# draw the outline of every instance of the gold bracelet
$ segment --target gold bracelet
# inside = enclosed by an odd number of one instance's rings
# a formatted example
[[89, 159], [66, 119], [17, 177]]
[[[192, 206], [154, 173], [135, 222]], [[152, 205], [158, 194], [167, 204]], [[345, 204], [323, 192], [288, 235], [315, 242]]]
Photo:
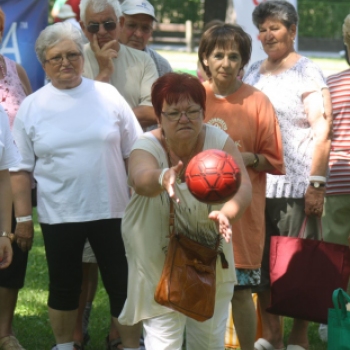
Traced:
[[0, 236], [1, 237], [5, 237], [9, 238], [11, 243], [13, 243], [14, 239], [15, 239], [15, 235], [13, 233], [9, 233], [5, 231], [1, 233]]

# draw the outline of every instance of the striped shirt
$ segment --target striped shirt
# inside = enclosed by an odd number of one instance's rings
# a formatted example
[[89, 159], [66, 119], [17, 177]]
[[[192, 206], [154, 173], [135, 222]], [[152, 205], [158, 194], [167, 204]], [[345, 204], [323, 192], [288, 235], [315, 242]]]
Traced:
[[333, 136], [329, 163], [330, 173], [327, 182], [327, 195], [331, 195], [350, 194], [350, 69], [349, 69], [337, 74], [329, 76], [327, 80], [331, 95], [333, 110]]

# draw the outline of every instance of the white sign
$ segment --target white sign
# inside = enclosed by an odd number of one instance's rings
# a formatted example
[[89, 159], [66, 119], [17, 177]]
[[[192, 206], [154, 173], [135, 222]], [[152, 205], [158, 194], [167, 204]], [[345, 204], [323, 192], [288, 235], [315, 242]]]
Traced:
[[[247, 64], [249, 65], [259, 60], [266, 58], [266, 54], [263, 50], [259, 37], [259, 32], [253, 23], [252, 18], [252, 13], [255, 7], [266, 0], [233, 0], [234, 7], [236, 14], [237, 23], [251, 36], [252, 40], [252, 53], [250, 62]], [[291, 2], [297, 9], [297, 0], [289, 0], [290, 4]], [[295, 47], [297, 51], [297, 39]]]

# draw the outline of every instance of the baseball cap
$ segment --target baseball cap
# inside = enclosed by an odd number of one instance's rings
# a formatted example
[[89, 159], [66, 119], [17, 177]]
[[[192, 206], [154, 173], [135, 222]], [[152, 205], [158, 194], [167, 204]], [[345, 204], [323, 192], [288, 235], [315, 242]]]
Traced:
[[150, 16], [154, 18], [153, 19], [157, 21], [156, 16], [155, 18], [154, 7], [146, 0], [125, 0], [121, 5], [122, 13], [127, 14], [125, 15], [145, 14]]
[[60, 19], [64, 19], [74, 17], [76, 17], [76, 15], [73, 11], [71, 6], [68, 4], [64, 4], [60, 9], [58, 15], [56, 16]]

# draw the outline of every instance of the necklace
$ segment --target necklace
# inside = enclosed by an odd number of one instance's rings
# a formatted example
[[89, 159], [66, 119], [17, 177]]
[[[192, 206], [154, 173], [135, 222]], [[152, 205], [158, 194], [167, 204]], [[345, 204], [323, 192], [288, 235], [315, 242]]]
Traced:
[[[194, 155], [197, 147], [197, 145], [198, 137], [195, 144], [195, 145], [191, 151], [187, 161], [185, 162], [183, 162], [180, 157], [178, 157], [182, 162], [183, 164], [183, 166], [179, 173], [178, 173], [176, 177], [176, 181], [179, 185], [180, 184], [183, 182], [183, 178], [188, 164]], [[164, 135], [162, 131], [162, 140], [165, 147], [164, 147], [166, 151], [168, 159], [168, 162], [170, 167], [174, 166], [171, 161], [170, 150], [170, 149], [167, 138]]]
[[265, 75], [268, 77], [270, 77], [271, 76], [273, 72], [277, 71], [282, 65], [289, 57], [289, 55], [283, 59], [275, 68], [271, 70], [267, 70], [266, 68], [267, 60], [265, 61], [264, 66]]

